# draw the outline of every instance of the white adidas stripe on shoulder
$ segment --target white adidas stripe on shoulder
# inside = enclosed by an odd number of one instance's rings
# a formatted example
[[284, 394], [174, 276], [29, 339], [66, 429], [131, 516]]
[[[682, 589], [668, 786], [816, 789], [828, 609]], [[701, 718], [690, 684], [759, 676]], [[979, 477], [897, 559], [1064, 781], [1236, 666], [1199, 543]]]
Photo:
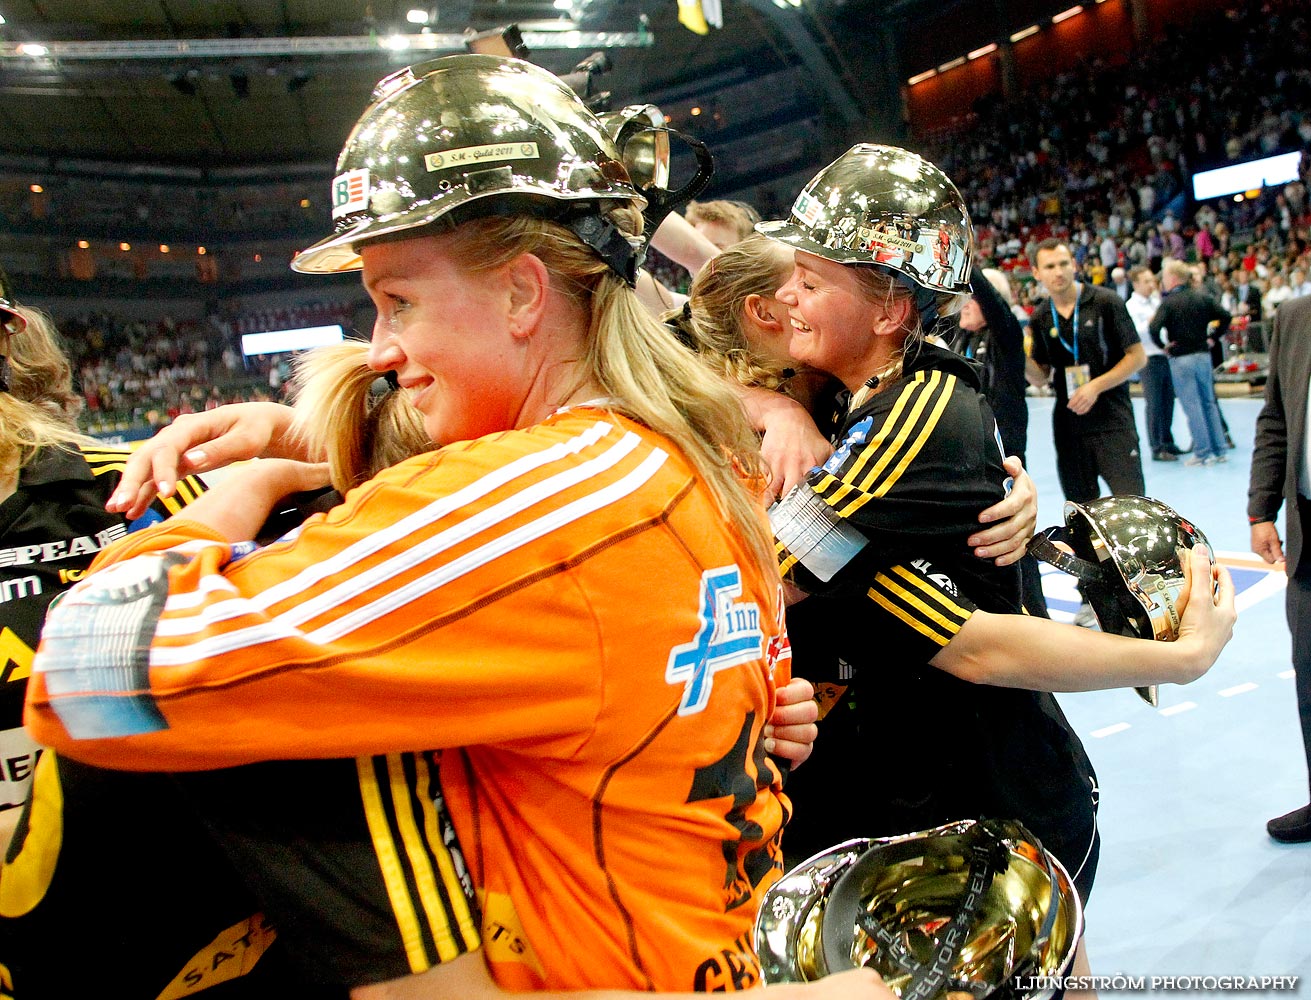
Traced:
[[[453, 546], [516, 515], [536, 503], [607, 471], [639, 447], [642, 438], [628, 431], [619, 440], [600, 455], [517, 492], [477, 516], [468, 519], [420, 543], [405, 548], [374, 568], [351, 576], [314, 598], [297, 603], [279, 616], [283, 622], [297, 627], [421, 564]], [[376, 539], [380, 534], [400, 540], [504, 484], [504, 480], [488, 485], [493, 473], [479, 482], [487, 488], [471, 493], [471, 486], [429, 505], [398, 523], [408, 527], [399, 537], [392, 527], [382, 529], [334, 556], [255, 596], [213, 603], [194, 616], [161, 621], [159, 635], [180, 636], [200, 632], [210, 625], [251, 613], [261, 613], [280, 601], [290, 600], [334, 573], [348, 572], [350, 566], [377, 550]], [[553, 445], [554, 461], [577, 450], [574, 439], [563, 452]], [[171, 597], [166, 607], [171, 611], [175, 607]], [[594, 438], [587, 440], [583, 446], [594, 443]], [[538, 462], [533, 469], [550, 463]], [[521, 467], [519, 475], [531, 470]]]
[[545, 516], [522, 526], [411, 582], [405, 586], [307, 635], [315, 643], [332, 642], [413, 601], [513, 551], [634, 492], [648, 481], [669, 457], [665, 451], [656, 450], [631, 472], [611, 485], [552, 511]]
[[[465, 523], [459, 525], [401, 553], [365, 574], [350, 578], [314, 600], [293, 607], [273, 620], [219, 636], [211, 636], [185, 646], [152, 650], [151, 665], [177, 665], [298, 634], [315, 643], [328, 643], [498, 558], [639, 490], [669, 458], [668, 453], [656, 447], [636, 468], [621, 479], [495, 539], [464, 556], [309, 634], [302, 634], [297, 627], [366, 591], [383, 585], [467, 537], [500, 523], [543, 499], [610, 469], [639, 445], [642, 438], [629, 432], [600, 456], [526, 489]], [[222, 601], [201, 616], [164, 622], [173, 636], [196, 632], [210, 613], [217, 612], [212, 620], [225, 620], [250, 611], [259, 612], [268, 606], [267, 592], [247, 600]]]

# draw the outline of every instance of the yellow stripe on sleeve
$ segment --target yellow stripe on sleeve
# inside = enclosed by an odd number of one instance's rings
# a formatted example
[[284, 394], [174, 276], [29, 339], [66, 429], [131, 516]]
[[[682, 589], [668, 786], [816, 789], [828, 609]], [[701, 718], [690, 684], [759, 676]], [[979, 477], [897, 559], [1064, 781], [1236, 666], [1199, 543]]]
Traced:
[[[946, 383], [921, 395], [894, 449], [890, 449], [861, 485], [862, 492], [845, 508], [839, 512], [842, 517], [849, 517], [871, 499], [886, 495], [898, 481], [932, 436], [937, 424], [950, 401], [956, 376], [946, 376]], [[931, 401], [934, 405], [924, 425], [883, 480], [874, 487], [877, 478], [902, 448], [923, 411]]]
[[948, 634], [942, 641], [943, 645], [960, 630], [961, 623], [950, 618], [938, 610], [932, 607], [923, 600], [894, 581], [884, 573], [877, 573], [875, 579], [875, 586], [880, 585], [888, 591], [925, 616]]
[[450, 961], [460, 954], [460, 947], [455, 943], [437, 887], [436, 878], [424, 839], [418, 828], [410, 805], [413, 798], [412, 789], [401, 756], [389, 753], [386, 758], [391, 787], [392, 802], [401, 838], [410, 866], [418, 896], [436, 945], [439, 961]]
[[951, 612], [959, 616], [962, 623], [970, 618], [972, 612], [968, 611], [952, 601], [942, 590], [931, 586], [918, 576], [910, 571], [904, 565], [893, 566], [892, 571], [937, 601]]
[[[909, 385], [901, 393], [874, 438], [868, 442], [857, 459], [842, 477], [843, 486], [830, 497], [824, 497], [831, 506], [836, 506], [852, 491], [865, 466], [873, 455], [879, 454], [880, 458], [875, 468], [876, 473], [889, 459], [888, 455], [882, 454], [890, 437], [898, 443], [907, 432], [902, 423], [906, 418], [904, 412], [923, 391], [923, 373], [918, 373]], [[894, 444], [890, 450], [895, 451], [899, 444]], [[909, 419], [913, 426], [913, 413]]]
[[933, 641], [939, 646], [945, 646], [950, 640], [951, 636], [943, 636], [930, 627], [927, 623], [923, 622], [911, 615], [875, 589], [871, 588], [868, 592], [868, 596], [876, 603], [913, 628]]
[[190, 504], [196, 499], [198, 495], [192, 483], [189, 479], [184, 478], [176, 482], [176, 495], [182, 504]]
[[425, 972], [430, 966], [419, 924], [384, 807], [382, 795], [373, 766], [373, 758], [360, 756], [356, 761], [365, 815], [384, 882], [412, 973]]

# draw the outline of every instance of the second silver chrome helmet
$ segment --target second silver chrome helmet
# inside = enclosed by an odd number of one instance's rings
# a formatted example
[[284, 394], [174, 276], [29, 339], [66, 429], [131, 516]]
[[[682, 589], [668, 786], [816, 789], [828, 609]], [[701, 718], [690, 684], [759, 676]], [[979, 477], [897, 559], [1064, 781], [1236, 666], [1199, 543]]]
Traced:
[[757, 231], [796, 248], [844, 264], [873, 264], [933, 292], [968, 294], [974, 242], [966, 204], [956, 187], [938, 167], [916, 154], [897, 147], [864, 143], [856, 145], [813, 177], [794, 202], [788, 220], [759, 223]]
[[[1105, 497], [1083, 504], [1067, 501], [1064, 508], [1065, 527], [1048, 528], [1031, 539], [1029, 553], [1080, 579], [1085, 597], [1091, 606], [1103, 631], [1137, 638], [1172, 641], [1178, 637], [1180, 621], [1178, 603], [1190, 575], [1186, 553], [1198, 544], [1207, 545], [1214, 566], [1214, 552], [1202, 531], [1163, 502], [1150, 498], [1126, 495]], [[1147, 704], [1158, 705], [1158, 689], [1154, 686], [1134, 688]], [[1073, 550], [1073, 556], [1058, 549], [1052, 542], [1063, 541]]]
[[811, 981], [861, 965], [873, 967], [902, 1000], [929, 1000], [960, 990], [980, 999], [994, 993], [1017, 1000], [1034, 1000], [1051, 995], [1051, 981], [1068, 969], [1082, 931], [1082, 905], [1067, 872], [1020, 823], [968, 820], [905, 836], [845, 842], [812, 858], [788, 873], [766, 893], [756, 920], [755, 939], [766, 984]]
[[[1190, 574], [1184, 553], [1199, 544], [1211, 546], [1201, 530], [1169, 506], [1153, 498], [1125, 495], [1105, 497], [1082, 504], [1069, 501], [1064, 506], [1065, 529], [1048, 529], [1035, 538], [1029, 551], [1080, 578], [1103, 630], [1144, 639], [1174, 640], [1179, 634], [1178, 602]], [[1043, 542], [1051, 537], [1067, 542], [1077, 558], [1069, 559]]]
[[[525, 207], [565, 212], [571, 207], [600, 218], [602, 202], [629, 202], [640, 210], [646, 203], [630, 179], [608, 132], [571, 89], [552, 74], [525, 61], [489, 55], [460, 54], [417, 64], [381, 80], [340, 154], [332, 190], [334, 233], [298, 254], [291, 266], [301, 272], [338, 272], [360, 268], [356, 245], [432, 224], [453, 212], [465, 217], [496, 210], [476, 203], [493, 198], [518, 196]], [[623, 257], [623, 249], [608, 235], [613, 255]]]

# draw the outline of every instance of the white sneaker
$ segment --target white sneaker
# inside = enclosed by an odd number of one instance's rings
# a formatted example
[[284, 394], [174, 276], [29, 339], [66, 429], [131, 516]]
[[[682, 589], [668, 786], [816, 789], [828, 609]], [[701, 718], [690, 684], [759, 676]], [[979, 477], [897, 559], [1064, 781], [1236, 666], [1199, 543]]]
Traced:
[[1087, 628], [1094, 628], [1099, 626], [1098, 620], [1090, 604], [1084, 601], [1074, 615], [1073, 622], [1076, 626]]
[[1222, 453], [1205, 459], [1205, 464], [1209, 466], [1228, 462], [1228, 458], [1226, 454]]
[[1195, 453], [1190, 455], [1184, 460], [1183, 465], [1191, 467], [1197, 467], [1205, 465], [1209, 463], [1209, 460], [1201, 457]]

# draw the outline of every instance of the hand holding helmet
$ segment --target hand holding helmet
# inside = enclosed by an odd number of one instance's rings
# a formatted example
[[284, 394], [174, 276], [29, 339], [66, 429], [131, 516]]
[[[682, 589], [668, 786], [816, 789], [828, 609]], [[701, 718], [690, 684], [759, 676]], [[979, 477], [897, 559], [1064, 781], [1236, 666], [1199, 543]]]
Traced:
[[[1029, 552], [1078, 578], [1104, 632], [1125, 636], [1198, 645], [1197, 657], [1186, 657], [1179, 679], [1186, 684], [1208, 670], [1233, 632], [1233, 583], [1225, 569], [1216, 566], [1210, 544], [1199, 528], [1157, 499], [1131, 496], [1109, 496], [1085, 504], [1065, 503], [1065, 526], [1045, 529], [1032, 540]], [[1193, 612], [1185, 629], [1183, 619], [1189, 595], [1211, 594], [1211, 601], [1193, 601]], [[1148, 704], [1156, 704], [1155, 686], [1135, 688]], [[1065, 543], [1072, 555], [1056, 547], [1056, 541]]]
[[1190, 551], [1187, 564], [1188, 576], [1177, 603], [1180, 616], [1180, 624], [1176, 643], [1196, 648], [1197, 654], [1193, 662], [1193, 675], [1189, 680], [1202, 676], [1216, 660], [1221, 650], [1231, 640], [1237, 616], [1234, 606], [1234, 586], [1231, 574], [1222, 566], [1215, 564], [1208, 547], [1199, 546]]

